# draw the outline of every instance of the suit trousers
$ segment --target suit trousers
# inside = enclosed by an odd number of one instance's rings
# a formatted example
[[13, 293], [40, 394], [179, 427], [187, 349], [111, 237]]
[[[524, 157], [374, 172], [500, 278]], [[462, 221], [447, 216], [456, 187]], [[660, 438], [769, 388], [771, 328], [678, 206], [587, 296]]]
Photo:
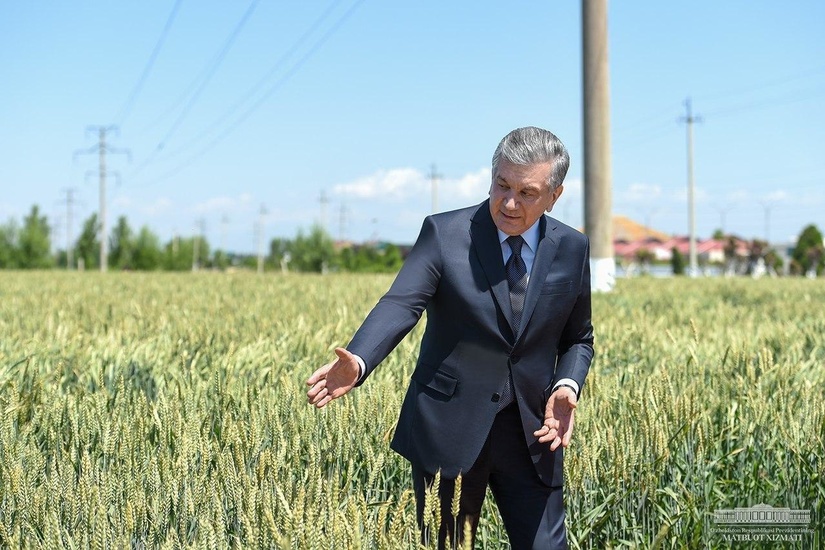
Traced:
[[[498, 413], [482, 450], [470, 470], [462, 475], [458, 520], [452, 516], [452, 506], [455, 484], [455, 479], [441, 479], [439, 489], [441, 520], [438, 548], [457, 547], [463, 540], [465, 524], [469, 523], [474, 541], [483, 502], [489, 485], [503, 520], [513, 550], [547, 549], [567, 549], [562, 487], [548, 487], [538, 478], [524, 439], [518, 407], [513, 403]], [[413, 464], [412, 471], [419, 525], [422, 529], [422, 542], [428, 544], [430, 534], [424, 527], [425, 499], [426, 489], [432, 486], [435, 477]]]

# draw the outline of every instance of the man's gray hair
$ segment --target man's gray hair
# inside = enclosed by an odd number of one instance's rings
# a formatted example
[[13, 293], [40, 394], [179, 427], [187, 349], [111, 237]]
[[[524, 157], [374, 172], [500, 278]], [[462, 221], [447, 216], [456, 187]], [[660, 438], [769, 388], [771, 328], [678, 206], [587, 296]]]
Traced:
[[495, 151], [492, 158], [492, 167], [493, 177], [495, 177], [499, 162], [502, 158], [514, 164], [521, 165], [529, 165], [543, 163], [551, 163], [552, 167], [547, 183], [552, 191], [562, 184], [569, 167], [569, 155], [564, 145], [552, 132], [536, 127], [525, 127], [513, 130], [502, 139]]

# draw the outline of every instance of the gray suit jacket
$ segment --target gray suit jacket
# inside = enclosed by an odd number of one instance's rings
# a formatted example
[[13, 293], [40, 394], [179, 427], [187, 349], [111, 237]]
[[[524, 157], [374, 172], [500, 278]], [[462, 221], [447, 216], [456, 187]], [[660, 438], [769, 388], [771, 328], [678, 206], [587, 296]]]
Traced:
[[548, 216], [540, 218], [540, 238], [529, 280], [520, 331], [515, 334], [510, 324], [511, 305], [500, 245], [487, 200], [480, 205], [427, 217], [414, 247], [388, 292], [380, 299], [346, 348], [365, 359], [366, 371], [361, 383], [416, 324], [424, 310], [428, 313], [418, 359], [401, 411], [391, 448], [425, 470], [452, 478], [470, 469], [483, 446], [497, 412], [497, 400], [511, 368], [525, 440], [538, 475], [548, 486], [562, 486], [563, 449], [550, 452], [548, 444], [540, 444], [532, 434], [543, 422], [545, 406], [555, 381], [569, 377], [583, 387], [593, 355], [593, 331], [591, 323], [589, 254], [588, 237]]

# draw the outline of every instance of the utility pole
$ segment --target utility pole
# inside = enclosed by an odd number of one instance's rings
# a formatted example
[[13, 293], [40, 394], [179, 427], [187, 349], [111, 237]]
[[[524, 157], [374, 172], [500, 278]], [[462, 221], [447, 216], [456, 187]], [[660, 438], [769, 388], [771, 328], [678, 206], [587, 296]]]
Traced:
[[613, 250], [612, 219], [612, 193], [609, 119], [609, 82], [607, 12], [607, 0], [582, 0], [583, 76], [584, 162], [585, 233], [589, 236], [591, 248], [591, 286], [595, 292], [609, 292], [615, 284], [615, 264]]
[[111, 126], [91, 126], [87, 127], [87, 134], [91, 131], [97, 131], [99, 141], [97, 145], [85, 150], [75, 151], [75, 157], [79, 154], [85, 154], [97, 151], [99, 155], [99, 207], [100, 229], [99, 233], [100, 245], [100, 272], [106, 272], [108, 268], [108, 230], [106, 210], [106, 180], [107, 176], [106, 161], [106, 152], [127, 154], [131, 161], [131, 155], [128, 150], [124, 150], [109, 148], [106, 143], [106, 135], [108, 131], [113, 131], [117, 133], [117, 126], [109, 125]]
[[435, 162], [431, 166], [430, 172], [428, 176], [431, 182], [432, 206], [431, 205], [432, 212], [430, 213], [434, 214], [438, 212], [438, 182], [442, 175], [437, 172]]
[[760, 201], [761, 206], [763, 207], [764, 217], [764, 226], [765, 236], [764, 238], [766, 243], [770, 244], [770, 218], [771, 210], [772, 206], [770, 202], [766, 201]]
[[321, 206], [321, 210], [320, 215], [321, 215], [320, 222], [322, 228], [327, 232], [327, 206], [329, 203], [329, 199], [326, 194], [325, 189], [320, 192], [319, 202]]
[[347, 235], [348, 213], [348, 209], [345, 203], [342, 202], [340, 207], [339, 214], [339, 240], [344, 241]]
[[693, 164], [693, 124], [697, 122], [701, 122], [701, 117], [693, 115], [692, 110], [691, 101], [688, 97], [685, 102], [686, 110], [686, 116], [680, 120], [686, 123], [687, 135], [687, 183], [689, 242], [689, 275], [692, 277], [698, 277], [698, 266], [696, 248], [695, 209], [695, 198]]
[[66, 227], [66, 243], [67, 265], [67, 270], [71, 270], [73, 265], [73, 254], [72, 231], [73, 208], [74, 200], [74, 192], [77, 190], [73, 188], [68, 188], [63, 190], [66, 194], [66, 206], [67, 210]]
[[265, 217], [267, 213], [265, 205], [261, 204], [259, 211], [259, 216], [256, 228], [257, 246], [258, 250], [257, 265], [257, 274], [264, 274], [264, 239]]
[[205, 237], [205, 220], [201, 217], [196, 223], [196, 232], [193, 245], [193, 254], [192, 271], [195, 272], [199, 270], [200, 264], [200, 259], [199, 255], [200, 243]]
[[221, 240], [220, 247], [221, 245], [221, 250], [226, 256], [226, 240], [227, 236], [229, 219], [227, 215], [223, 214], [221, 221]]
[[731, 206], [721, 207], [716, 206], [715, 209], [719, 212], [720, 216], [720, 229], [722, 233], [726, 235], [726, 213], [732, 208]]

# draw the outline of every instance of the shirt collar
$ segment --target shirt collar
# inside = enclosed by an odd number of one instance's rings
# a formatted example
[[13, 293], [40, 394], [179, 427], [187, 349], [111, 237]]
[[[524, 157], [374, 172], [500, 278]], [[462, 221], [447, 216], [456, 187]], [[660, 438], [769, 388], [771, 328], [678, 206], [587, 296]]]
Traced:
[[[539, 224], [541, 217], [534, 224], [523, 233], [521, 235], [524, 240], [526, 245], [531, 249], [534, 253], [537, 249], [540, 236], [539, 233]], [[498, 237], [501, 245], [503, 245], [509, 235], [497, 228]]]

